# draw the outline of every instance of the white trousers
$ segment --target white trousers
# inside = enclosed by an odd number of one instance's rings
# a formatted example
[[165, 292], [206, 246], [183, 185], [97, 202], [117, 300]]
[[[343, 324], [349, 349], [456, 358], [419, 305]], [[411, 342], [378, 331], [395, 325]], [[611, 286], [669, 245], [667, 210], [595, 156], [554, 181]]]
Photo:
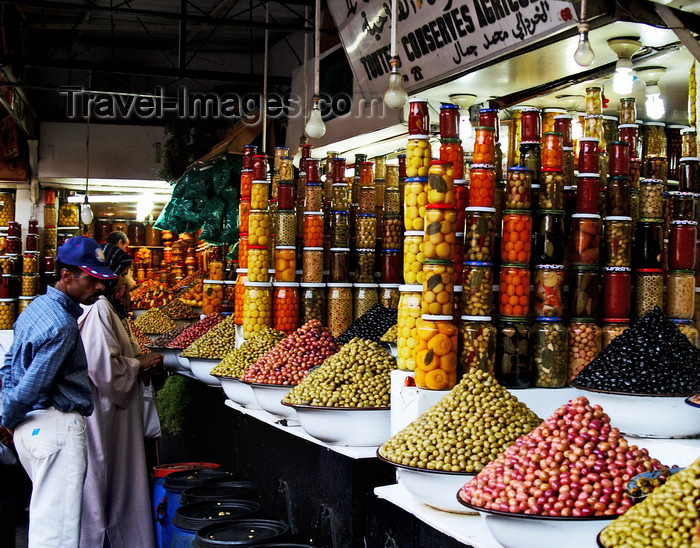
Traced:
[[14, 441], [21, 462], [33, 483], [29, 520], [29, 548], [75, 548], [79, 545], [83, 486], [87, 463], [85, 420], [78, 412], [65, 413], [52, 408], [31, 412], [25, 421], [14, 430]]

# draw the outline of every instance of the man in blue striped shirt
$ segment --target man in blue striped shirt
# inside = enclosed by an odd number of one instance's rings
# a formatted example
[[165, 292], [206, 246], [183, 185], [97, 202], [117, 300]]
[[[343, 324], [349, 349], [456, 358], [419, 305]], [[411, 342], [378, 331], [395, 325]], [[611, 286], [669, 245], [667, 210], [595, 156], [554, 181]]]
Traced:
[[29, 548], [73, 548], [78, 546], [83, 485], [86, 468], [85, 417], [93, 412], [93, 399], [88, 379], [86, 358], [76, 319], [83, 313], [80, 304], [93, 304], [104, 289], [104, 281], [117, 277], [105, 266], [101, 248], [94, 240], [83, 237], [70, 238], [59, 250], [56, 262], [57, 280], [54, 287], [48, 287], [47, 294], [37, 298], [20, 316], [14, 326], [14, 341], [0, 370], [4, 408], [1, 424], [11, 433], [21, 462], [33, 483], [30, 507]]

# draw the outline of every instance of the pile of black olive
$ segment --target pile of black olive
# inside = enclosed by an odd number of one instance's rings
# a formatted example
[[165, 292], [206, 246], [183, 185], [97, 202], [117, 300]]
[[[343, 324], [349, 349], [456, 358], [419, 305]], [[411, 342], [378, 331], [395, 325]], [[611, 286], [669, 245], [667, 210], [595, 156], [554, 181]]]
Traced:
[[397, 310], [386, 308], [380, 304], [375, 304], [364, 314], [351, 324], [346, 331], [336, 338], [336, 342], [342, 345], [347, 343], [354, 338], [359, 338], [377, 342], [386, 349], [390, 348], [388, 344], [381, 342], [381, 338], [388, 329], [397, 323]]
[[576, 376], [572, 384], [584, 388], [639, 394], [658, 395], [687, 395], [700, 392], [700, 352], [659, 309], [656, 308], [637, 321], [620, 335]]

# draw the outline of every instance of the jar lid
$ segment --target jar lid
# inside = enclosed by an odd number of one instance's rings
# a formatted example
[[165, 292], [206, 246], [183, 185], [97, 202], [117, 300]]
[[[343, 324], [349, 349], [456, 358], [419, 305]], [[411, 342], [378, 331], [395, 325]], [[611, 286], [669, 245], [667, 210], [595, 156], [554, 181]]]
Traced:
[[36, 296], [19, 296], [19, 299], [22, 300], [32, 300], [36, 298]]
[[644, 122], [644, 125], [649, 126], [665, 127], [666, 125], [665, 123], [661, 122]]
[[322, 251], [325, 249], [322, 247], [305, 247], [304, 246], [303, 251]]
[[296, 250], [296, 246], [276, 246], [275, 249], [278, 250]]
[[436, 159], [432, 159], [434, 160], [431, 160], [429, 165], [452, 165], [452, 162]]
[[576, 176], [579, 178], [600, 178], [600, 175], [597, 173], [580, 173]]
[[469, 182], [468, 181], [464, 179], [454, 179], [454, 185], [458, 186], [465, 185]]
[[492, 126], [474, 126], [473, 129], [475, 130], [494, 131], [495, 131], [495, 128]]
[[574, 147], [569, 147], [565, 146], [561, 149], [565, 152], [574, 152]]
[[563, 188], [564, 191], [568, 191], [577, 190], [577, 186], [575, 185], [565, 185]]
[[598, 214], [584, 213], [576, 213], [571, 216], [573, 218], [578, 218], [595, 219], [600, 220], [601, 218], [602, 217]]
[[492, 317], [490, 316], [480, 316], [462, 315], [461, 318], [462, 321], [477, 321], [488, 322], [492, 321]]
[[225, 280], [224, 283], [224, 285], [235, 285], [236, 283], [236, 281], [234, 280]]
[[593, 142], [598, 143], [599, 141], [600, 140], [596, 137], [582, 137], [578, 139], [579, 143], [582, 142]]
[[470, 206], [466, 208], [466, 212], [485, 213], [496, 213], [496, 208], [492, 207]]
[[350, 213], [349, 211], [339, 210], [335, 211], [330, 212], [334, 215], [337, 214], [345, 215], [349, 215]]
[[365, 253], [369, 252], [374, 253], [377, 251], [373, 248], [360, 248], [362, 249], [357, 249], [355, 250], [359, 253]]
[[374, 283], [356, 283], [352, 285], [356, 288], [378, 288], [378, 284]]
[[248, 250], [267, 250], [270, 248], [267, 246], [249, 246]]
[[465, 261], [463, 266], [478, 267], [492, 267], [494, 263], [482, 261]]
[[252, 184], [270, 184], [270, 182], [266, 180], [254, 180], [253, 179]]
[[685, 274], [689, 274], [694, 275], [695, 273], [695, 271], [694, 270], [682, 269], [677, 269], [673, 270], [669, 270], [669, 273]]
[[[329, 288], [351, 288], [353, 284], [349, 283], [328, 283], [325, 285]], [[322, 285], [324, 284], [319, 284]]]
[[28, 255], [39, 255], [40, 251], [32, 251], [28, 250], [23, 252], [25, 253], [23, 254]]
[[18, 277], [17, 275], [9, 274], [2, 274], [2, 277]]
[[640, 273], [663, 273], [663, 269], [659, 268], [640, 268], [635, 270], [635, 274]]
[[563, 172], [563, 168], [550, 168], [544, 169], [545, 168], [541, 169], [541, 171], [542, 174], [551, 173], [561, 173]]
[[435, 259], [425, 259], [423, 263], [425, 265], [426, 264], [443, 265], [452, 265], [455, 263], [451, 260]]
[[332, 183], [332, 187], [336, 187], [337, 188], [342, 187], [346, 187], [350, 186], [346, 183]]
[[570, 323], [596, 323], [596, 319], [591, 317], [574, 317], [570, 318]]
[[[573, 116], [566, 114], [560, 114], [554, 116], [554, 120], [558, 120], [565, 119], [573, 120]], [[544, 109], [547, 110], [562, 111], [567, 112], [563, 109]]]
[[612, 141], [608, 144], [611, 146], [613, 145], [618, 146], [630, 146], [629, 142], [625, 141], [615, 140], [616, 141]]
[[358, 213], [357, 216], [359, 218], [376, 218], [376, 214], [368, 213]]
[[492, 164], [471, 164], [470, 169], [470, 171], [477, 170], [495, 171], [495, 166]]
[[632, 217], [630, 216], [607, 216], [603, 219], [606, 221], [632, 221]]
[[294, 210], [287, 209], [283, 210], [278, 210], [277, 213], [280, 214], [291, 214], [296, 215], [296, 211]]
[[[11, 302], [16, 302], [16, 299], [14, 298], [0, 298], [0, 302], [8, 303]], [[34, 298], [33, 296], [32, 298]]]
[[450, 321], [450, 323], [453, 319], [453, 315], [433, 315], [425, 314], [420, 317], [425, 321]]
[[540, 322], [558, 322], [562, 321], [562, 317], [551, 317], [537, 316], [539, 317], [535, 317], [535, 321]]
[[425, 183], [428, 181], [428, 177], [412, 177], [410, 178], [406, 178], [405, 182], [408, 183], [415, 183], [413, 182]]
[[536, 141], [521, 141], [520, 143], [521, 147], [523, 146], [527, 149], [533, 149], [536, 147], [540, 147], [542, 142], [534, 140]]
[[426, 210], [449, 210], [456, 211], [456, 209], [454, 205], [448, 204], [428, 204], [425, 206]]
[[531, 171], [530, 168], [523, 166], [511, 166], [513, 167], [509, 167], [507, 171], [510, 172], [518, 172]]
[[687, 191], [670, 191], [667, 193], [673, 197], [690, 197], [695, 198], [695, 193]]
[[398, 253], [402, 251], [398, 249], [385, 249], [380, 253], [384, 254], [393, 253]]
[[604, 115], [600, 114], [587, 114], [584, 116], [584, 120], [591, 119], [598, 119], [602, 120], [604, 119]]
[[272, 287], [272, 283], [270, 282], [259, 282], [247, 281], [244, 283], [244, 287], [255, 287], [268, 288]]
[[294, 288], [299, 287], [299, 283], [293, 282], [274, 282], [273, 285], [275, 287], [285, 287]]
[[644, 223], [661, 224], [665, 221], [664, 220], [660, 218], [643, 218], [636, 221], [639, 223]]
[[409, 236], [424, 236], [424, 231], [405, 231], [404, 233], [404, 237]]
[[401, 284], [379, 284], [379, 288], [386, 289], [399, 289], [400, 285]]
[[509, 209], [505, 209], [503, 212], [504, 216], [505, 214], [512, 215], [520, 215], [533, 217], [529, 210]]
[[499, 109], [495, 108], [481, 108], [480, 110], [479, 108], [479, 113], [493, 113], [491, 112], [498, 113], [499, 111]]
[[629, 318], [603, 318], [602, 321], [604, 323], [629, 323]]
[[608, 176], [609, 181], [610, 180], [621, 181], [629, 181], [630, 177], [626, 175], [612, 175]]
[[247, 268], [238, 268], [237, 270], [236, 268], [236, 273], [239, 274], [247, 274], [248, 270]]
[[571, 266], [571, 270], [586, 271], [593, 271], [597, 272], [598, 271], [598, 267], [594, 265], [578, 264], [572, 264]]
[[322, 183], [311, 182], [307, 182], [306, 185], [308, 187], [322, 187]]
[[634, 123], [632, 124], [620, 124], [618, 125], [618, 129], [629, 128], [638, 128], [638, 124]]
[[694, 319], [671, 319], [672, 322], [677, 324], [684, 325], [690, 325], [694, 323]]
[[322, 216], [324, 212], [320, 211], [306, 211], [305, 210], [304, 215], [309, 215]]
[[539, 211], [540, 216], [541, 215], [564, 215], [566, 211], [562, 210], [548, 209], [544, 209]]
[[414, 284], [405, 284], [399, 286], [399, 291], [403, 293], [421, 293], [422, 291], [422, 285]]
[[204, 285], [205, 284], [216, 285], [223, 285], [223, 280], [218, 280], [207, 279], [203, 280]]
[[305, 288], [325, 288], [326, 284], [325, 283], [309, 282], [302, 282], [301, 284], [300, 282], [300, 287]]
[[525, 317], [513, 316], [499, 316], [498, 320], [501, 322], [525, 323], [529, 320]]
[[[563, 136], [563, 133], [561, 132], [554, 131], [550, 131], [548, 132], [544, 132], [544, 136], [550, 135], [555, 136]], [[547, 110], [549, 109], [545, 109], [545, 111]]]
[[514, 268], [525, 269], [529, 270], [529, 264], [517, 263], [502, 263], [501, 266], [503, 268]]
[[410, 134], [408, 138], [409, 142], [413, 140], [427, 140], [429, 139], [429, 135], [421, 134]]
[[697, 226], [697, 221], [691, 220], [673, 220], [669, 223], [672, 225], [680, 225]]
[[249, 237], [249, 233], [247, 232], [240, 232], [239, 235], [239, 240], [243, 238], [247, 238], [246, 239]]
[[607, 266], [609, 267], [603, 267], [603, 271], [606, 272], [631, 272], [631, 268], [630, 267], [626, 267], [612, 266], [613, 267]]
[[[607, 115], [603, 115], [603, 119], [609, 121], [617, 121], [618, 119], [618, 117], [617, 116]], [[592, 115], [595, 116], [597, 115]]]
[[465, 234], [464, 232], [456, 232], [455, 235], [458, 240], [464, 238]]
[[453, 290], [454, 292], [458, 293], [463, 292], [463, 286], [461, 285], [454, 285]]
[[330, 252], [350, 252], [350, 248], [349, 248], [334, 247], [329, 249]]
[[562, 270], [564, 269], [564, 265], [552, 264], [540, 264], [535, 266], [536, 269], [549, 270]]
[[681, 157], [679, 160], [679, 162], [689, 163], [692, 162], [700, 162], [700, 158], [698, 157]]

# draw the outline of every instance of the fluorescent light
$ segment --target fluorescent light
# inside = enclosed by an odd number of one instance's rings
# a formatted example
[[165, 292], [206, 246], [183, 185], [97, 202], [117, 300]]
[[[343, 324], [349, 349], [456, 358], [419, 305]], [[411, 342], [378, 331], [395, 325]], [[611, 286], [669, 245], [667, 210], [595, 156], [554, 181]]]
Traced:
[[[160, 194], [150, 194], [147, 196], [140, 194], [125, 195], [127, 194], [115, 195], [97, 195], [89, 194], [89, 203], [138, 203], [147, 199], [145, 198], [151, 199], [156, 203], [165, 203], [169, 201], [171, 197], [170, 195]], [[67, 197], [67, 202], [72, 203], [84, 203], [84, 195], [75, 195]]]

